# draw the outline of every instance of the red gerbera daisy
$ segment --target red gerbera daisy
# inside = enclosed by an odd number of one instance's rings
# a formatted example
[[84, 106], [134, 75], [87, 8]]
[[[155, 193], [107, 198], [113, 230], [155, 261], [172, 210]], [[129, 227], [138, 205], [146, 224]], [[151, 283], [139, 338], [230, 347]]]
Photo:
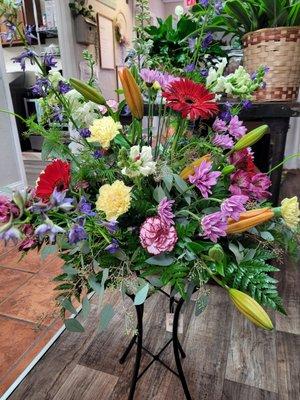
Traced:
[[188, 118], [191, 120], [195, 120], [201, 117], [203, 119], [208, 119], [218, 112], [218, 106], [215, 101], [215, 95], [207, 90], [204, 85], [196, 83], [188, 79], [183, 78], [179, 80], [175, 80], [168, 85], [167, 89], [163, 92], [163, 96], [166, 98], [168, 106], [175, 111], [181, 112], [183, 118]]
[[55, 159], [41, 172], [36, 184], [36, 196], [44, 200], [48, 200], [56, 187], [57, 191], [62, 191], [68, 189], [70, 182], [70, 165], [68, 162], [57, 159]]

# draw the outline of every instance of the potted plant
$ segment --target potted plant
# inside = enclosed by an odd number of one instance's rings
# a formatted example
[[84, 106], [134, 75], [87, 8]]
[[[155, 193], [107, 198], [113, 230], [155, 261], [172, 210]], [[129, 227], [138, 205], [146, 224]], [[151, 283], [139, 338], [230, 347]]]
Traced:
[[247, 71], [251, 73], [256, 70], [259, 65], [267, 65], [268, 69], [268, 73], [266, 77], [266, 86], [257, 91], [254, 98], [259, 101], [288, 101], [297, 99], [299, 90], [300, 76], [300, 2], [297, 0], [250, 0], [246, 2], [241, 0], [229, 0], [225, 2], [222, 13], [219, 17], [219, 26], [223, 25], [224, 31], [240, 38], [242, 42], [244, 50], [244, 65]]

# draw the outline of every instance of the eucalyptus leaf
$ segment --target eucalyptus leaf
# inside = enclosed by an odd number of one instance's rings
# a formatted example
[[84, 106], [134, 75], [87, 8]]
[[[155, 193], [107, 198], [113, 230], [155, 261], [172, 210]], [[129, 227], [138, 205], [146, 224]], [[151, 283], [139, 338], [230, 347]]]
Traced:
[[77, 270], [70, 264], [65, 264], [63, 267], [63, 271], [69, 275], [76, 275], [78, 274], [78, 270]]
[[41, 256], [41, 260], [43, 261], [50, 255], [58, 252], [58, 248], [57, 245], [46, 245], [46, 246], [42, 248], [40, 255]]
[[103, 290], [102, 288], [102, 284], [101, 284], [96, 280], [96, 276], [94, 275], [90, 275], [88, 278], [88, 282], [91, 288], [98, 294], [102, 294]]
[[160, 185], [156, 187], [153, 192], [153, 197], [157, 202], [158, 204], [164, 197], [165, 199], [166, 195], [161, 185]]
[[152, 265], [167, 266], [171, 265], [174, 261], [174, 258], [168, 255], [162, 254], [155, 256], [148, 258], [145, 262], [148, 264]]
[[100, 313], [99, 324], [99, 328], [101, 331], [106, 329], [107, 328], [109, 323], [113, 317], [115, 313], [115, 312], [112, 305], [110, 304], [106, 304], [102, 309]]
[[86, 319], [88, 317], [91, 307], [89, 300], [87, 297], [84, 297], [82, 301], [82, 314], [84, 319]]
[[79, 321], [73, 318], [69, 318], [71, 319], [65, 319], [64, 322], [65, 325], [67, 330], [74, 332], [84, 332], [84, 328], [80, 323]]
[[208, 304], [209, 300], [209, 294], [210, 293], [206, 292], [200, 296], [197, 300], [195, 306], [195, 316], [198, 316], [204, 311]]
[[268, 241], [274, 241], [274, 237], [271, 233], [267, 231], [262, 231], [264, 232], [260, 232], [260, 236], [264, 239]]
[[134, 301], [134, 305], [140, 305], [144, 303], [147, 297], [149, 289], [149, 283], [147, 283], [136, 293]]
[[243, 257], [243, 255], [239, 250], [239, 249], [235, 244], [231, 243], [229, 243], [229, 248], [235, 256], [236, 260], [238, 264], [242, 261]]
[[65, 309], [69, 311], [73, 314], [77, 314], [77, 312], [73, 305], [72, 304], [71, 300], [69, 298], [65, 298], [60, 301], [61, 306], [65, 308]]

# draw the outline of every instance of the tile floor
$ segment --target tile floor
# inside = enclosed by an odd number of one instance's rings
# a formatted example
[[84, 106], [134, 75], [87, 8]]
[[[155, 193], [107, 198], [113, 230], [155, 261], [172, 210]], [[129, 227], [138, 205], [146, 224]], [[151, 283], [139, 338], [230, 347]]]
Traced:
[[5, 247], [0, 243], [0, 399], [3, 394], [59, 329], [62, 325], [54, 299], [55, 295], [53, 277], [59, 273], [63, 262], [56, 256], [49, 256], [46, 260], [42, 261], [39, 254], [35, 251], [30, 252], [20, 260], [20, 254], [14, 246]]

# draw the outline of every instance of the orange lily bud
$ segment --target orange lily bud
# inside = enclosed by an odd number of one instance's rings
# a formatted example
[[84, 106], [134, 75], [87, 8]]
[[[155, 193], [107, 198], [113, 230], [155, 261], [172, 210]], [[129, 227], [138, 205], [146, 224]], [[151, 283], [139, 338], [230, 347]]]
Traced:
[[228, 220], [227, 234], [241, 233], [249, 229], [267, 221], [273, 218], [275, 214], [271, 208], [264, 208], [251, 210], [241, 213], [240, 217], [238, 221], [236, 221], [230, 218]]
[[119, 73], [119, 75], [122, 85], [124, 92], [125, 99], [131, 112], [134, 117], [138, 119], [142, 119], [144, 114], [144, 108], [143, 101], [140, 89], [136, 81], [128, 68], [123, 68]]
[[199, 166], [200, 166], [203, 161], [207, 161], [207, 162], [211, 160], [211, 156], [212, 155], [208, 154], [202, 157], [198, 159], [197, 159], [183, 169], [180, 174], [180, 177], [185, 180], [188, 179], [189, 176], [194, 174], [194, 169]]

